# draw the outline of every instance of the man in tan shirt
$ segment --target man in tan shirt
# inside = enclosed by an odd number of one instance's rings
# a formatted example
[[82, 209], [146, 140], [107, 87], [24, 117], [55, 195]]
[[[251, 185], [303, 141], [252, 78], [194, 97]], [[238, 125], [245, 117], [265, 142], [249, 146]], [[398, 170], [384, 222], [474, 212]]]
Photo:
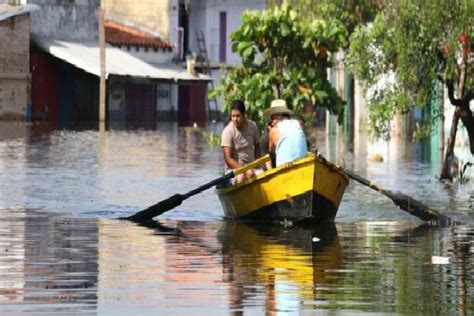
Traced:
[[[261, 153], [259, 138], [260, 140], [258, 129], [256, 123], [246, 118], [245, 113], [245, 103], [241, 100], [236, 100], [232, 102], [231, 111], [231, 120], [222, 132], [221, 143], [223, 150], [226, 171], [230, 169], [237, 169], [260, 157]], [[253, 170], [248, 170], [245, 174], [237, 175], [234, 180], [235, 184], [243, 182], [246, 179], [252, 178], [255, 174]]]

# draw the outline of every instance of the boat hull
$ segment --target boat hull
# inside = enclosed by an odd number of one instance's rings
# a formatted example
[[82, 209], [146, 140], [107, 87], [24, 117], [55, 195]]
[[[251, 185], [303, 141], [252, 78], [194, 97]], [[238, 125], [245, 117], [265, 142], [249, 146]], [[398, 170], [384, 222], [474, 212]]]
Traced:
[[288, 220], [292, 221], [309, 220], [321, 222], [334, 220], [341, 200], [349, 179], [339, 167], [325, 160], [321, 155], [311, 155], [268, 171], [239, 185], [218, 189], [217, 192], [226, 217], [236, 219], [258, 221], [277, 221]]

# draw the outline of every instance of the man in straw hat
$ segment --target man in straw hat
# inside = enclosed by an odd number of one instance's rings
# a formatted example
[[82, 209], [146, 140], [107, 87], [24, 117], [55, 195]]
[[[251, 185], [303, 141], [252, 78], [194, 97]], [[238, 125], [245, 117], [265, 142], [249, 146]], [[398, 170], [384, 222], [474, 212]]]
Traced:
[[306, 137], [299, 121], [290, 117], [295, 114], [288, 108], [285, 100], [279, 99], [272, 101], [271, 107], [264, 112], [265, 117], [272, 120], [272, 127], [269, 133], [269, 151], [276, 153], [276, 167], [307, 155], [307, 148]]
[[[231, 120], [222, 132], [221, 143], [223, 150], [225, 165], [225, 170], [234, 169], [239, 168], [260, 157], [261, 153], [259, 132], [256, 123], [246, 118], [245, 111], [245, 103], [241, 100], [236, 100], [232, 102], [231, 111]], [[230, 182], [240, 183], [249, 178], [253, 177], [255, 174], [255, 170], [249, 170], [244, 174], [238, 175]]]

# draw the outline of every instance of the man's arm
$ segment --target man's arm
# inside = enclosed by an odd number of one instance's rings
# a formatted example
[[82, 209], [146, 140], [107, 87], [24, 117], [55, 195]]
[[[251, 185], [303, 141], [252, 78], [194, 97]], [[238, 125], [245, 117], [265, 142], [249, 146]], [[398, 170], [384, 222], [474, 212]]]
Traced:
[[223, 148], [224, 160], [227, 166], [232, 169], [236, 169], [242, 167], [242, 165], [238, 163], [235, 159], [232, 158], [232, 150], [234, 150], [230, 147], [225, 146], [221, 147]]
[[269, 149], [268, 147], [269, 152], [275, 152], [276, 146], [277, 142], [278, 144], [279, 132], [278, 127], [274, 126], [276, 127], [272, 127], [269, 132], [269, 140], [268, 145], [269, 143]]

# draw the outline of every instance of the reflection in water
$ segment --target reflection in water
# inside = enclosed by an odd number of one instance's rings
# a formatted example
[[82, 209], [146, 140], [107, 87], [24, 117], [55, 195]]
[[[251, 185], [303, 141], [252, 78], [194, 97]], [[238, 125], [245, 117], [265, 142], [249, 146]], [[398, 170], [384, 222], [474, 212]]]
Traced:
[[[105, 261], [101, 255], [100, 283], [109, 285], [106, 290], [99, 286], [99, 307], [102, 312], [116, 308], [132, 311], [139, 308], [152, 312], [170, 313], [192, 311], [197, 314], [240, 312], [249, 313], [330, 310], [368, 312], [450, 314], [455, 312], [466, 316], [472, 309], [472, 254], [472, 227], [458, 227], [454, 230], [434, 227], [414, 227], [407, 223], [363, 223], [315, 228], [249, 226], [241, 223], [199, 222], [178, 222], [175, 229], [166, 229], [157, 225], [148, 228], [127, 224], [118, 225], [114, 222], [105, 222], [100, 227], [107, 227], [108, 233], [104, 236], [111, 261]], [[449, 266], [435, 266], [430, 264], [432, 255], [448, 256], [452, 260]], [[443, 240], [439, 247], [432, 246]], [[107, 267], [116, 267], [116, 271]], [[454, 250], [462, 247], [463, 251]]]
[[0, 311], [8, 312], [60, 312], [66, 310], [73, 310], [80, 312], [96, 310], [97, 292], [96, 288], [98, 271], [97, 262], [97, 227], [94, 220], [79, 220], [55, 216], [28, 210], [3, 210], [0, 225], [0, 243], [1, 247], [0, 266], [1, 275], [0, 284]]
[[[101, 219], [69, 218], [49, 213], [9, 209], [0, 220], [0, 271], [0, 314], [29, 312], [60, 313], [86, 313], [135, 315], [188, 314], [204, 315], [237, 313], [254, 314], [306, 311], [333, 311], [356, 313], [379, 312], [406, 314], [451, 314], [468, 315], [473, 313], [474, 226], [439, 227], [415, 226], [408, 222], [364, 222], [324, 227], [296, 227], [260, 226], [231, 222], [164, 222], [165, 226], [151, 223], [146, 227], [123, 221]], [[431, 256], [449, 257], [450, 263], [443, 265], [431, 264]]]
[[138, 309], [149, 312], [158, 310], [165, 312], [192, 310], [198, 314], [204, 314], [234, 311], [256, 312], [298, 309], [301, 301], [308, 302], [318, 298], [319, 287], [336, 285], [340, 274], [335, 272], [342, 263], [340, 249], [335, 226], [307, 229], [295, 228], [249, 226], [245, 224], [213, 222], [178, 222], [175, 229], [167, 229], [157, 224], [147, 228], [128, 223], [100, 221], [98, 308], [100, 312]]
[[226, 223], [219, 234], [223, 249], [223, 268], [230, 286], [230, 309], [247, 312], [247, 307], [251, 309], [256, 297], [265, 301], [265, 310], [269, 312], [307, 309], [306, 305], [323, 299], [322, 289], [330, 287], [338, 282], [339, 274], [335, 272], [342, 264], [340, 248], [335, 225], [331, 224], [327, 227], [314, 227], [307, 229], [294, 227], [290, 228], [285, 228], [278, 226], [268, 227], [250, 226], [238, 223]]

